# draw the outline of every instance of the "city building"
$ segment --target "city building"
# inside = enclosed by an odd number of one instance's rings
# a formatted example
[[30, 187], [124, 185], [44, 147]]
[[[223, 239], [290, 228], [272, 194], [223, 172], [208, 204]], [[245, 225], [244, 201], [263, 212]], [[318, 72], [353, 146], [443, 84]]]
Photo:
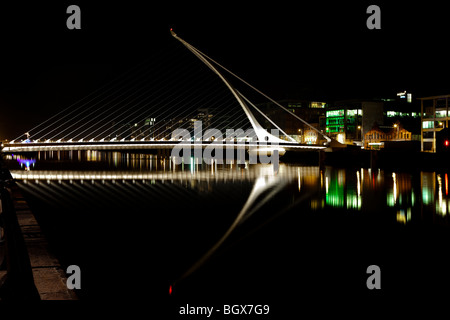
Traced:
[[[326, 129], [329, 135], [342, 143], [358, 145], [365, 147], [370, 143], [381, 143], [373, 141], [374, 134], [383, 135], [387, 134], [395, 128], [395, 124], [401, 124], [401, 129], [405, 130], [404, 134], [410, 133], [412, 140], [419, 140], [420, 130], [420, 107], [417, 101], [413, 99], [413, 94], [406, 91], [403, 91], [389, 98], [365, 99], [357, 99], [337, 101], [327, 109], [326, 118]], [[371, 141], [365, 141], [366, 137], [372, 137]]]
[[413, 99], [413, 95], [405, 90], [405, 91], [397, 93], [396, 98], [383, 99], [384, 105], [384, 125], [394, 127], [394, 123], [400, 123], [403, 129], [411, 132], [411, 140], [415, 140], [420, 141], [421, 128], [420, 118], [421, 120], [421, 113], [419, 100]]
[[450, 95], [441, 95], [439, 96], [434, 96], [419, 98], [420, 102], [421, 122], [421, 151], [426, 152], [436, 152], [439, 147], [437, 145], [437, 141], [439, 137], [439, 132], [448, 127], [449, 117], [449, 99]]
[[413, 137], [411, 132], [405, 129], [400, 122], [396, 122], [393, 126], [380, 126], [376, 125], [364, 135], [364, 148], [371, 150], [377, 150], [381, 149], [385, 147], [385, 142], [392, 141], [400, 142], [405, 141], [411, 141]]
[[[353, 99], [341, 100], [330, 103], [324, 102], [319, 99], [315, 100], [289, 99], [278, 101], [281, 105], [313, 126], [317, 131], [304, 124], [287, 113], [281, 111], [272, 103], [261, 104], [257, 106], [290, 136], [299, 142], [310, 144], [320, 144], [326, 141], [318, 132], [322, 132], [344, 144], [356, 145], [365, 148], [371, 145], [370, 149], [375, 148], [379, 143], [382, 148], [385, 141], [399, 141], [420, 140], [420, 119], [421, 115], [420, 106], [417, 99], [413, 99], [413, 94], [405, 90], [395, 94], [388, 98], [364, 99]], [[268, 129], [271, 125], [266, 120], [261, 120], [261, 124]], [[377, 133], [385, 138], [374, 140]], [[369, 140], [365, 141], [367, 136]]]
[[[323, 101], [303, 100], [291, 100], [287, 99], [278, 101], [279, 105], [280, 104], [315, 128], [316, 130], [305, 124], [288, 113], [283, 111], [277, 106], [270, 102], [257, 105], [261, 110], [288, 135], [300, 143], [311, 144], [321, 144], [326, 141], [323, 135], [319, 134], [318, 131], [323, 130], [324, 126], [321, 123], [325, 117], [325, 112], [327, 103]], [[267, 129], [271, 127], [271, 124], [267, 121], [261, 118], [261, 125]]]
[[[330, 106], [326, 112], [325, 131], [330, 137], [335, 139], [339, 142], [345, 144], [360, 144], [362, 137], [363, 120], [364, 108], [369, 102], [354, 100], [348, 100], [344, 101], [336, 101], [331, 108]], [[370, 114], [370, 111], [365, 113]]]

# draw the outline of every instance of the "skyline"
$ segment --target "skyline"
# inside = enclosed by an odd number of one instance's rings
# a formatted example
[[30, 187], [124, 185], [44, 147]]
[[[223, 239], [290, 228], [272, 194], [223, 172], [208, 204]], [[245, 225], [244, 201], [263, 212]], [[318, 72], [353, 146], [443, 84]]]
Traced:
[[183, 38], [273, 98], [280, 99], [312, 91], [324, 99], [334, 100], [362, 97], [366, 98], [393, 95], [399, 91], [408, 90], [416, 97], [448, 93], [449, 81], [445, 76], [449, 68], [444, 65], [445, 50], [431, 49], [421, 44], [426, 43], [432, 47], [445, 33], [443, 11], [431, 6], [379, 4], [381, 11], [381, 30], [367, 30], [365, 22], [369, 15], [365, 13], [366, 3], [350, 4], [286, 4], [237, 7], [228, 2], [202, 12], [200, 5], [169, 5], [148, 11], [136, 4], [99, 6], [80, 4], [82, 15], [82, 30], [66, 30], [66, 3], [56, 5], [44, 4], [25, 5], [29, 11], [25, 13], [14, 4], [0, 26], [8, 49], [3, 55], [0, 97], [0, 107], [3, 112], [0, 128], [0, 138], [11, 139], [17, 133], [32, 127], [87, 95], [118, 75], [143, 61], [151, 51], [172, 41], [169, 30], [173, 28]]

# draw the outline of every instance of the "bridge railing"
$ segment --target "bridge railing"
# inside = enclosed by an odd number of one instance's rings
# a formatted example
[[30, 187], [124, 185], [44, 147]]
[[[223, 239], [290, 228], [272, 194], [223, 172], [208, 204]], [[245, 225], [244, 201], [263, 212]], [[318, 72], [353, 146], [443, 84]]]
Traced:
[[40, 300], [39, 293], [35, 286], [31, 265], [24, 239], [22, 234], [15, 210], [10, 188], [14, 182], [8, 170], [4, 169], [0, 169], [0, 271], [6, 271], [6, 274], [0, 280], [0, 300], [27, 301]]

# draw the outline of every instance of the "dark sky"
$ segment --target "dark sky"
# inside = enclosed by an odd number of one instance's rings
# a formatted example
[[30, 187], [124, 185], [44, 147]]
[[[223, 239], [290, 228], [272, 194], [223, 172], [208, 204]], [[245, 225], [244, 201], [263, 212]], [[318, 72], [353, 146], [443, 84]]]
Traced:
[[[450, 28], [446, 8], [437, 2], [398, 2], [394, 5], [386, 1], [328, 2], [273, 1], [245, 2], [241, 1], [177, 2], [131, 1], [95, 3], [84, 1], [60, 1], [53, 4], [36, 0], [32, 5], [25, 2], [11, 5], [0, 4], [1, 71], [0, 76], [0, 139], [11, 139], [63, 109], [147, 57], [153, 49], [173, 40], [169, 32], [170, 27], [174, 28], [178, 35], [274, 98], [283, 98], [311, 92], [328, 99], [387, 96], [406, 89], [416, 96], [450, 94], [447, 34]], [[66, 26], [66, 9], [72, 3], [81, 7], [82, 30], [68, 30]], [[381, 30], [367, 30], [366, 25], [366, 7], [375, 3], [381, 7]]]

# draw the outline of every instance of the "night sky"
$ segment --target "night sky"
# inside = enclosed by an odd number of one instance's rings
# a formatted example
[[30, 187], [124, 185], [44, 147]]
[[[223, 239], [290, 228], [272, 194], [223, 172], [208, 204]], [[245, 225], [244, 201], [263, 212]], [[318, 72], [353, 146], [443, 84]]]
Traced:
[[[11, 139], [53, 115], [146, 58], [153, 49], [174, 40], [168, 31], [172, 26], [178, 35], [274, 98], [299, 98], [308, 94], [324, 99], [332, 100], [361, 97], [366, 98], [395, 96], [396, 92], [406, 90], [413, 92], [415, 97], [450, 93], [447, 34], [450, 28], [446, 8], [436, 3], [403, 2], [393, 5], [385, 1], [331, 2], [295, 2], [273, 1], [246, 3], [242, 1], [211, 1], [206, 3], [176, 2], [108, 2], [93, 4], [86, 1], [60, 1], [53, 4], [37, 0], [31, 4], [0, 5], [1, 70], [0, 75], [0, 139]], [[367, 30], [366, 25], [366, 7], [375, 3], [381, 7], [381, 30]], [[81, 30], [67, 30], [66, 25], [66, 9], [72, 3], [81, 7]]]

